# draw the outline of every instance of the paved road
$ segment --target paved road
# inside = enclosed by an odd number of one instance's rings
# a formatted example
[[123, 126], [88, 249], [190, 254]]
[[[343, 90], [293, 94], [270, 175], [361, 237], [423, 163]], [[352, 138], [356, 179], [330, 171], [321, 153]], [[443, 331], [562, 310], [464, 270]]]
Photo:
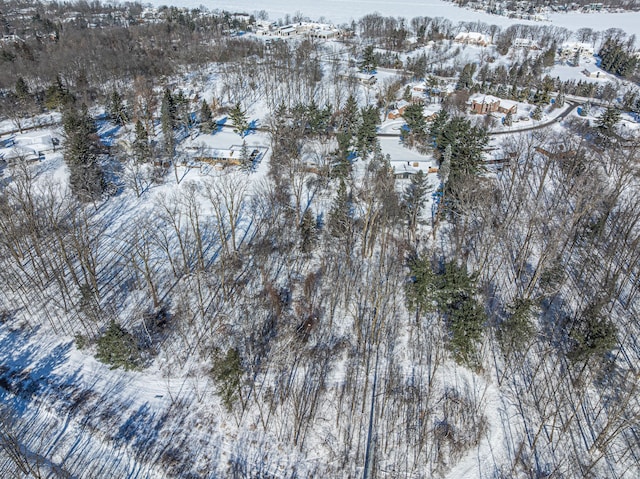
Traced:
[[[489, 131], [488, 134], [494, 136], [530, 131], [545, 128], [561, 121], [569, 115], [577, 106], [581, 104], [580, 102], [574, 100], [565, 102], [569, 105], [568, 108], [557, 117], [543, 123], [539, 123], [527, 127], [500, 131]], [[377, 137], [399, 137], [401, 133], [378, 133]]]
[[[557, 117], [549, 121], [523, 128], [500, 131], [489, 132], [489, 135], [496, 135], [494, 136], [530, 131], [545, 128], [563, 120], [567, 116], [579, 105], [587, 101], [594, 102], [589, 99], [585, 99], [578, 97], [576, 97], [566, 101], [569, 106], [566, 110]], [[24, 128], [20, 131], [18, 129], [1, 133], [0, 136], [8, 136], [36, 129], [58, 126], [61, 122], [50, 122]], [[399, 137], [401, 133], [377, 133], [377, 137], [383, 138], [386, 137]], [[257, 131], [267, 132], [270, 130], [266, 127], [257, 127], [252, 130]], [[234, 125], [223, 124], [218, 126], [227, 129], [232, 129]]]

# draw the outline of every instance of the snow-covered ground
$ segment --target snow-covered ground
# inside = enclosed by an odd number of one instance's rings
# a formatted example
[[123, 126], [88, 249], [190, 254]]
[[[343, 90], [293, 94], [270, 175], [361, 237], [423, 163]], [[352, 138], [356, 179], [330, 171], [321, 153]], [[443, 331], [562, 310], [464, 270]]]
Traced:
[[550, 15], [550, 21], [538, 22], [516, 19], [460, 8], [451, 3], [440, 0], [403, 0], [390, 2], [381, 0], [327, 0], [323, 2], [316, 2], [305, 0], [293, 3], [287, 0], [267, 0], [257, 3], [251, 0], [223, 0], [207, 3], [200, 0], [146, 0], [155, 6], [168, 5], [183, 7], [196, 8], [202, 5], [210, 9], [217, 9], [235, 12], [256, 12], [264, 9], [272, 20], [299, 13], [314, 19], [325, 19], [337, 24], [348, 23], [370, 13], [377, 12], [381, 15], [410, 18], [420, 16], [448, 18], [453, 21], [483, 22], [504, 27], [514, 24], [551, 24], [573, 30], [583, 27], [589, 27], [600, 32], [611, 28], [621, 28], [629, 34], [640, 36], [640, 12], [610, 13], [593, 13], [587, 14], [575, 13]]

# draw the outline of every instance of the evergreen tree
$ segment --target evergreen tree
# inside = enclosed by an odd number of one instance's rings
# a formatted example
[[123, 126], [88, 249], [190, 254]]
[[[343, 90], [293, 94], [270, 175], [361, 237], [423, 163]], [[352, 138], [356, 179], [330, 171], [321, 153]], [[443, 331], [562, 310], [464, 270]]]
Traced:
[[176, 117], [177, 113], [174, 97], [169, 89], [165, 89], [163, 96], [161, 107], [161, 125], [164, 138], [165, 153], [172, 158], [175, 153], [175, 130], [177, 121]]
[[242, 377], [244, 373], [241, 356], [236, 348], [229, 349], [224, 357], [219, 357], [214, 360], [214, 365], [211, 372], [217, 385], [217, 390], [222, 399], [223, 403], [229, 412], [232, 410], [234, 404], [238, 399], [242, 399], [240, 396], [242, 381]]
[[349, 160], [352, 136], [348, 133], [340, 132], [336, 134], [336, 139], [338, 143], [338, 149], [336, 153], [336, 156], [331, 169], [331, 175], [336, 178], [340, 178], [345, 179], [351, 172], [352, 166], [350, 160]]
[[378, 64], [376, 56], [374, 50], [374, 46], [370, 45], [364, 48], [363, 55], [363, 59], [360, 65], [360, 69], [368, 73], [374, 72]]
[[242, 169], [248, 172], [252, 169], [253, 165], [250, 157], [249, 148], [244, 138], [243, 141], [240, 152], [240, 157], [242, 164]]
[[408, 227], [412, 235], [415, 236], [416, 229], [418, 224], [418, 220], [426, 202], [427, 186], [427, 177], [421, 169], [416, 174], [412, 176], [409, 184], [406, 188], [403, 195], [402, 202], [406, 214]]
[[533, 112], [532, 113], [532, 119], [538, 121], [542, 118], [542, 109], [540, 105], [537, 105]]
[[553, 42], [548, 50], [544, 51], [542, 58], [542, 65], [548, 68], [552, 67], [555, 63], [555, 59], [557, 47], [557, 43]]
[[462, 175], [476, 175], [484, 170], [483, 165], [483, 150], [488, 141], [488, 136], [486, 130], [482, 128], [471, 126], [470, 121], [461, 117], [454, 117], [444, 125], [436, 140], [437, 149], [442, 153], [450, 146], [451, 150], [451, 167], [450, 180]]
[[23, 78], [19, 77], [15, 85], [15, 93], [17, 98], [21, 100], [26, 100], [32, 95], [27, 84]]
[[532, 339], [535, 329], [531, 320], [534, 303], [532, 300], [518, 298], [515, 302], [507, 307], [508, 316], [503, 322], [498, 325], [498, 329], [496, 335], [504, 354], [508, 355], [515, 351], [523, 351]]
[[113, 122], [118, 125], [122, 126], [127, 123], [128, 117], [122, 98], [118, 92], [115, 88], [112, 93], [110, 98], [109, 109], [109, 115]]
[[309, 206], [305, 211], [302, 217], [300, 226], [301, 246], [300, 245], [302, 252], [307, 253], [312, 251], [317, 239], [317, 224], [315, 216], [311, 208]]
[[341, 178], [340, 181], [336, 197], [328, 214], [328, 225], [330, 234], [335, 237], [342, 238], [349, 232], [351, 220], [351, 204], [345, 181]]
[[468, 90], [472, 88], [474, 84], [473, 80], [473, 76], [476, 70], [476, 63], [467, 63], [463, 68], [456, 85], [456, 90]]
[[577, 49], [575, 53], [574, 54], [572, 61], [573, 66], [577, 67], [580, 66], [580, 49]]
[[110, 325], [101, 337], [97, 341], [97, 347], [96, 358], [100, 361], [111, 366], [111, 369], [122, 367], [126, 370], [133, 369], [139, 367], [141, 358], [139, 349], [133, 336], [121, 326], [114, 321], [111, 321]]
[[596, 119], [596, 124], [599, 130], [603, 133], [608, 134], [613, 134], [615, 125], [620, 121], [621, 115], [618, 109], [613, 107], [609, 107]]
[[246, 113], [241, 107], [239, 102], [230, 110], [229, 115], [234, 127], [234, 131], [242, 137], [244, 137], [249, 127], [247, 119]]
[[411, 309], [416, 310], [418, 314], [422, 311], [432, 311], [435, 306], [445, 321], [449, 330], [449, 347], [458, 362], [474, 366], [476, 362], [476, 347], [482, 336], [483, 326], [486, 320], [486, 315], [482, 306], [475, 298], [476, 294], [476, 276], [468, 274], [466, 268], [458, 266], [454, 260], [443, 264], [442, 268], [434, 272], [430, 260], [427, 256], [421, 257], [411, 257], [409, 263], [412, 279], [406, 286], [406, 297]]
[[204, 98], [201, 103], [200, 114], [200, 127], [201, 131], [207, 133], [211, 133], [214, 128], [213, 118], [211, 108]]
[[412, 96], [411, 89], [409, 85], [407, 85], [404, 91], [403, 96], [403, 100], [408, 101], [406, 102], [411, 102], [412, 98]]
[[183, 128], [189, 130], [194, 126], [194, 118], [190, 109], [190, 103], [189, 99], [185, 96], [183, 91], [179, 90], [177, 94], [175, 94], [173, 100], [174, 100], [176, 124], [179, 128]]
[[424, 107], [420, 104], [412, 104], [406, 107], [403, 117], [411, 133], [416, 139], [421, 140], [425, 138], [427, 125], [423, 112]]
[[378, 112], [376, 107], [370, 105], [361, 109], [361, 115], [360, 122], [357, 133], [357, 148], [359, 156], [363, 158], [373, 151], [377, 138], [377, 125], [379, 122]]
[[591, 106], [590, 102], [585, 102], [579, 109], [579, 114], [584, 117], [589, 115], [590, 114]]
[[356, 100], [354, 96], [350, 95], [347, 99], [341, 113], [340, 128], [341, 130], [351, 136], [355, 135], [357, 130], [358, 114], [358, 105]]
[[449, 120], [449, 115], [445, 108], [439, 110], [434, 120], [431, 124], [429, 131], [429, 133], [433, 140], [437, 142], [437, 140], [441, 135]]
[[598, 54], [601, 59], [600, 67], [604, 70], [623, 77], [629, 77], [634, 74], [640, 61], [632, 47], [633, 44], [624, 43], [622, 39], [608, 38], [603, 44]]
[[45, 90], [45, 106], [50, 110], [70, 105], [76, 100], [73, 96], [63, 84], [61, 77], [57, 74], [55, 81]]
[[151, 158], [151, 148], [149, 142], [148, 134], [141, 121], [137, 120], [135, 127], [135, 138], [133, 144], [133, 153], [135, 160], [139, 163], [143, 163], [148, 162]]
[[104, 189], [105, 184], [102, 170], [98, 162], [99, 140], [94, 120], [90, 117], [86, 105], [82, 105], [80, 113], [72, 106], [67, 107], [63, 116], [63, 124], [66, 143], [64, 158], [70, 173], [70, 184], [72, 192], [84, 201], [94, 200], [100, 197]]
[[612, 350], [617, 345], [617, 327], [604, 315], [602, 310], [605, 306], [604, 301], [599, 298], [595, 298], [590, 304], [588, 304], [570, 331], [570, 338], [572, 341], [572, 346], [568, 354], [569, 359], [573, 361], [587, 361], [593, 358], [601, 357]]

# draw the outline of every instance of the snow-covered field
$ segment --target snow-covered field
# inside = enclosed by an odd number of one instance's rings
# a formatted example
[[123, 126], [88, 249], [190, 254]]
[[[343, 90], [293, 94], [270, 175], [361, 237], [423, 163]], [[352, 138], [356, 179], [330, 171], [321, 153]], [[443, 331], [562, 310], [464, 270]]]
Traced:
[[268, 0], [258, 3], [251, 0], [228, 0], [212, 1], [190, 0], [146, 0], [154, 6], [169, 5], [183, 7], [196, 8], [202, 5], [212, 10], [218, 9], [236, 12], [253, 12], [265, 10], [273, 20], [298, 13], [316, 19], [324, 18], [337, 24], [348, 23], [370, 13], [377, 12], [382, 15], [411, 18], [419, 16], [436, 17], [444, 17], [454, 21], [475, 22], [479, 21], [504, 27], [517, 23], [522, 24], [552, 24], [573, 30], [583, 27], [588, 27], [601, 32], [609, 28], [621, 28], [629, 34], [640, 35], [640, 12], [580, 14], [582, 13], [558, 14], [550, 15], [550, 22], [537, 22], [510, 18], [459, 8], [452, 3], [436, 0], [404, 0], [391, 2], [379, 0], [327, 0], [323, 2], [304, 0], [293, 3], [287, 0]]

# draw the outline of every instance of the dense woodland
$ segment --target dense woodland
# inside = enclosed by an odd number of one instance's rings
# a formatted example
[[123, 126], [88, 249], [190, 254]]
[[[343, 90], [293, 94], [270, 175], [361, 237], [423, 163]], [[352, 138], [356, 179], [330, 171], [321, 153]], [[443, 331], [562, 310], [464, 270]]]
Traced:
[[[375, 136], [382, 111], [401, 95], [402, 82], [385, 83], [376, 96], [345, 75], [323, 44], [305, 39], [272, 42], [233, 33], [242, 26], [229, 15], [166, 8], [152, 22], [140, 22], [140, 5], [1, 2], [0, 15], [6, 34], [19, 36], [0, 47], [2, 112], [21, 131], [26, 118], [45, 112], [60, 112], [67, 179], [48, 177], [46, 163], [17, 162], [4, 165], [0, 194], [0, 321], [7, 332], [0, 343], [5, 359], [0, 359], [0, 469], [2, 477], [123, 477], [123, 466], [105, 449], [69, 452], [62, 460], [49, 456], [48, 441], [64, 433], [63, 417], [82, 423], [81, 435], [124, 450], [142, 477], [444, 477], [490, 441], [499, 453], [481, 466], [486, 477], [637, 477], [640, 473], [638, 303], [640, 263], [637, 138], [615, 130], [622, 112], [640, 113], [638, 90], [555, 79], [544, 73], [556, 60], [556, 47], [570, 38], [598, 43], [604, 68], [633, 81], [637, 76], [633, 43], [620, 31], [574, 33], [554, 27], [455, 25], [443, 18], [394, 19], [371, 15], [344, 27], [355, 33], [342, 40], [347, 61], [367, 70], [384, 65], [400, 69], [402, 80], [425, 79], [436, 89], [443, 77], [457, 77], [456, 89], [434, 121], [426, 124], [420, 107], [406, 110], [405, 144], [437, 157], [441, 185], [433, 191], [422, 173], [398, 184]], [[171, 401], [165, 410], [132, 409], [116, 391], [106, 397], [52, 373], [41, 363], [20, 370], [9, 358], [12, 347], [42, 333], [59, 336], [86, 355], [133, 375], [160, 371]], [[240, 135], [249, 128], [247, 109], [259, 99], [266, 104], [271, 153], [268, 175], [257, 183], [246, 169], [180, 183], [176, 147], [186, 135], [213, 130], [215, 116], [227, 114]], [[562, 135], [546, 129], [505, 137], [502, 146], [509, 167], [490, 171], [483, 160], [489, 140], [486, 124], [464, 114], [466, 98], [478, 91], [542, 105], [571, 94], [611, 103], [595, 125], [569, 120]], [[457, 62], [453, 35], [464, 30], [490, 33], [498, 55], [507, 55], [515, 37], [537, 39], [539, 55], [513, 55], [509, 69], [488, 57], [476, 63]], [[128, 144], [104, 145], [97, 134], [95, 112], [101, 110], [109, 121], [131, 132]], [[215, 64], [217, 97], [187, 95]], [[58, 412], [45, 427], [19, 408], [22, 401]], [[301, 157], [311, 150], [319, 167], [310, 172]], [[169, 194], [154, 194], [155, 189], [170, 183], [176, 186]], [[438, 198], [436, 210], [425, 211], [430, 194]]]

